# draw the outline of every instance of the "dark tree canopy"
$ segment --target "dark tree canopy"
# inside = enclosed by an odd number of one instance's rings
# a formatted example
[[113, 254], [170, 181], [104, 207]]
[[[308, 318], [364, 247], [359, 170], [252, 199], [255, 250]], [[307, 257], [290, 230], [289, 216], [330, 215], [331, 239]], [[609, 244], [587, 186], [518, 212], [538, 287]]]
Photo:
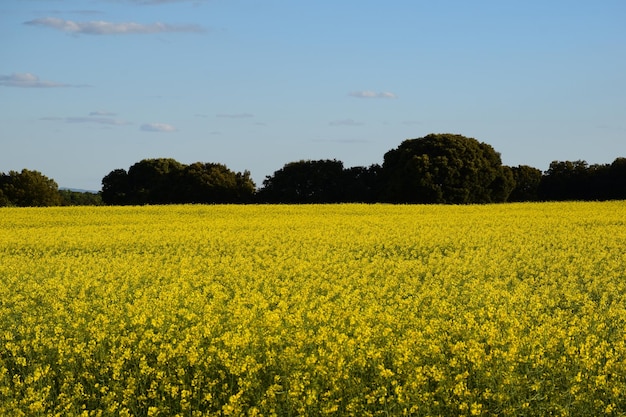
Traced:
[[514, 189], [511, 192], [507, 201], [514, 202], [531, 201], [535, 201], [539, 200], [539, 189], [542, 179], [542, 172], [538, 169], [525, 165], [521, 165], [516, 167], [511, 168], [515, 185]]
[[127, 170], [121, 169], [115, 169], [105, 176], [102, 180], [102, 186], [101, 195], [104, 203], [110, 205], [118, 205], [129, 204], [128, 196], [130, 191], [130, 187]]
[[302, 161], [288, 163], [284, 167], [265, 179], [263, 183], [263, 187], [259, 192], [259, 199], [264, 202], [285, 203], [332, 203], [340, 201], [342, 186], [343, 162], [335, 160], [300, 160]]
[[626, 158], [616, 158], [612, 164], [590, 165], [585, 160], [569, 161], [553, 161], [548, 170], [544, 173], [539, 190], [541, 200], [605, 200], [626, 199]]
[[257, 191], [249, 171], [233, 172], [223, 164], [198, 162], [186, 165], [171, 158], [143, 159], [127, 169], [114, 169], [102, 179], [102, 190], [98, 193], [82, 192], [66, 189], [59, 190], [56, 182], [35, 171], [26, 169], [0, 174], [0, 206], [108, 205], [248, 203], [344, 203], [361, 202], [467, 204], [532, 201], [584, 200], [609, 200], [626, 199], [626, 158], [618, 157], [612, 164], [590, 165], [585, 161], [553, 161], [545, 172], [526, 165], [511, 167], [503, 165], [499, 154], [488, 144], [458, 134], [430, 134], [421, 138], [404, 140], [398, 147], [387, 152], [382, 165], [360, 166], [345, 169], [343, 162], [335, 159], [303, 160], [288, 163], [263, 181], [263, 188]]
[[57, 183], [37, 171], [32, 171], [24, 168], [21, 172], [11, 171], [7, 174], [0, 174], [0, 205], [24, 207], [33, 206], [39, 207], [60, 205], [62, 200], [59, 192]]
[[385, 153], [381, 179], [384, 183], [383, 199], [390, 202], [405, 203], [447, 203], [458, 204], [504, 202], [515, 185], [509, 168], [503, 166], [499, 154], [490, 146], [475, 139], [453, 134], [431, 134], [422, 138], [406, 140], [397, 148]]
[[197, 162], [189, 165], [184, 165], [171, 158], [159, 158], [155, 159], [145, 159], [132, 165], [127, 172], [122, 169], [115, 169], [102, 179], [102, 199], [105, 204], [128, 205], [187, 203], [237, 203], [250, 201], [255, 191], [255, 186], [248, 171], [241, 173], [235, 173], [222, 164]]
[[626, 199], [626, 158], [620, 157], [615, 159], [613, 163], [607, 168], [607, 177], [604, 189], [604, 194], [607, 199]]
[[129, 204], [141, 205], [146, 204], [163, 204], [170, 203], [175, 200], [177, 193], [176, 180], [184, 168], [184, 165], [171, 158], [158, 158], [154, 159], [145, 159], [132, 165], [128, 171], [128, 180], [129, 190], [127, 195]]
[[241, 173], [233, 173], [224, 164], [196, 162], [185, 167], [179, 174], [175, 182], [179, 186], [177, 196], [174, 201], [189, 203], [232, 203], [249, 202], [254, 194], [255, 186], [248, 171]]
[[381, 165], [374, 164], [368, 167], [359, 166], [350, 168], [344, 170], [344, 177], [342, 195], [342, 202], [350, 202], [373, 203], [379, 201], [380, 189], [380, 177]]
[[581, 160], [575, 161], [553, 161], [542, 179], [539, 191], [540, 199], [547, 200], [554, 200], [558, 201], [584, 199], [589, 199], [591, 190], [590, 186], [591, 172], [586, 161]]
[[300, 160], [302, 161], [288, 163], [284, 167], [265, 179], [264, 186], [257, 194], [257, 201], [271, 203], [337, 203], [360, 202], [377, 202], [379, 166], [344, 168], [343, 162], [336, 160]]

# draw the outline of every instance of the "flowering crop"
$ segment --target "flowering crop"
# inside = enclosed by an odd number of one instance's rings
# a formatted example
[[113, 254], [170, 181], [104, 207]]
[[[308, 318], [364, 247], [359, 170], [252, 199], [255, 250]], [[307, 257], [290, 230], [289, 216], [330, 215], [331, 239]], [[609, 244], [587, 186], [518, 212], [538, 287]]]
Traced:
[[187, 416], [448, 415], [569, 416], [626, 415], [626, 202], [598, 203], [544, 203], [470, 206], [395, 206], [389, 205], [76, 207], [0, 210], [0, 415], [23, 416]]

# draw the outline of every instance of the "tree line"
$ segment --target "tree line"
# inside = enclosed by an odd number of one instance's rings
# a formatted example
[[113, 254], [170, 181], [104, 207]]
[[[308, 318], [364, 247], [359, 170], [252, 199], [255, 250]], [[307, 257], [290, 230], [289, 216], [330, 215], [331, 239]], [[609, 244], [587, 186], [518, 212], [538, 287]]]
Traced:
[[192, 204], [275, 203], [295, 204], [314, 203], [371, 203], [474, 204], [533, 201], [591, 200], [626, 199], [626, 158], [617, 158], [612, 164], [590, 165], [583, 161], [553, 161], [546, 172], [526, 165], [511, 167], [503, 165], [499, 154], [489, 145], [472, 138], [453, 134], [431, 134], [421, 138], [405, 140], [396, 148], [385, 153], [382, 165], [346, 168], [339, 160], [304, 160], [288, 163], [265, 179], [258, 190], [248, 171], [234, 172], [223, 164], [198, 162], [187, 165], [170, 158], [145, 159], [134, 164], [128, 169], [114, 169], [102, 179], [102, 190], [97, 194], [58, 189], [57, 183], [36, 171], [0, 173], [0, 206], [98, 205]]
[[57, 183], [40, 172], [33, 170], [24, 169], [21, 171], [9, 171], [7, 174], [0, 172], [0, 207], [6, 206], [29, 207], [59, 206], [76, 205], [102, 205], [103, 203], [100, 193], [82, 192], [64, 189], [59, 189]]

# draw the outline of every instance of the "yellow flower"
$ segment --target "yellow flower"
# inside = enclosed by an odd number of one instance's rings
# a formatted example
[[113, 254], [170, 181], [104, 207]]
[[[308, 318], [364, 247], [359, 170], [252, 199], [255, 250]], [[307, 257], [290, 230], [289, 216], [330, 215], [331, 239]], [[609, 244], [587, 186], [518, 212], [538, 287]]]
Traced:
[[569, 202], [470, 206], [329, 205], [325, 206], [182, 206], [3, 209], [0, 218], [0, 384], [0, 415], [264, 415], [358, 415], [409, 414], [438, 415], [537, 414], [567, 410], [571, 415], [615, 413], [626, 383], [621, 376], [626, 368], [626, 294], [624, 253], [626, 208], [624, 202], [580, 203]]

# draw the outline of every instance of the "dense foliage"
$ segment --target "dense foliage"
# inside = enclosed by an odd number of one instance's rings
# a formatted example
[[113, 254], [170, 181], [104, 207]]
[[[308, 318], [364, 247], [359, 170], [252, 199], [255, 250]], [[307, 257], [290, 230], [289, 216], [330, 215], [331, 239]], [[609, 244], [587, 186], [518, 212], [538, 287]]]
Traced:
[[88, 191], [79, 191], [67, 189], [60, 189], [59, 194], [61, 198], [61, 205], [66, 206], [75, 206], [98, 205], [103, 205], [102, 199], [100, 193], [96, 193]]
[[11, 171], [8, 174], [0, 173], [0, 206], [33, 207], [52, 206], [101, 205], [102, 201], [101, 197], [98, 193], [85, 191], [80, 191], [65, 189], [59, 189], [56, 182], [37, 171], [32, 171], [24, 168], [21, 172]]
[[184, 165], [171, 158], [144, 159], [131, 166], [127, 172], [122, 169], [116, 169], [102, 179], [102, 198], [105, 204], [126, 205], [187, 203], [238, 203], [251, 201], [255, 191], [255, 185], [247, 171], [243, 173], [235, 173], [222, 164], [197, 162], [189, 165]]
[[617, 158], [612, 164], [602, 165], [589, 165], [584, 161], [556, 161], [552, 162], [538, 190], [540, 198], [552, 200], [603, 200], [626, 199], [626, 158]]
[[23, 169], [21, 172], [11, 171], [8, 174], [0, 173], [0, 206], [16, 206], [20, 207], [33, 206], [37, 207], [42, 206], [51, 206], [60, 205], [62, 200], [59, 194], [58, 186], [54, 180], [48, 178], [39, 172]]
[[303, 161], [289, 163], [269, 177], [263, 182], [263, 187], [256, 195], [256, 200], [260, 202], [279, 203], [335, 203], [358, 202], [377, 202], [378, 190], [378, 172], [381, 167], [374, 165], [368, 168], [360, 167], [345, 169], [341, 161], [331, 160]]
[[458, 204], [504, 202], [515, 185], [509, 168], [503, 166], [499, 155], [491, 146], [460, 135], [442, 134], [432, 134], [422, 138], [403, 141], [399, 147], [386, 153], [382, 169], [384, 189], [383, 199], [390, 202], [411, 203], [447, 203]]
[[489, 145], [475, 139], [453, 134], [431, 134], [422, 138], [406, 140], [385, 154], [383, 165], [345, 168], [343, 162], [336, 160], [304, 160], [288, 163], [264, 180], [262, 188], [257, 189], [248, 172], [233, 172], [223, 164], [198, 162], [186, 165], [170, 158], [145, 159], [134, 164], [128, 169], [115, 169], [104, 177], [100, 194], [57, 191], [56, 183], [35, 171], [12, 172], [0, 177], [0, 206], [83, 205], [132, 205], [198, 203], [349, 203], [357, 202], [428, 203], [449, 203], [456, 204], [533, 201], [604, 200], [626, 199], [626, 158], [618, 158], [610, 165], [589, 165], [584, 161], [553, 161], [546, 173], [526, 165], [511, 167], [503, 165], [499, 154]]
[[626, 257], [626, 207], [623, 202], [443, 206], [407, 205], [295, 205], [95, 207], [3, 209], [0, 226], [0, 416], [320, 416], [576, 416], [623, 415], [626, 405]]

